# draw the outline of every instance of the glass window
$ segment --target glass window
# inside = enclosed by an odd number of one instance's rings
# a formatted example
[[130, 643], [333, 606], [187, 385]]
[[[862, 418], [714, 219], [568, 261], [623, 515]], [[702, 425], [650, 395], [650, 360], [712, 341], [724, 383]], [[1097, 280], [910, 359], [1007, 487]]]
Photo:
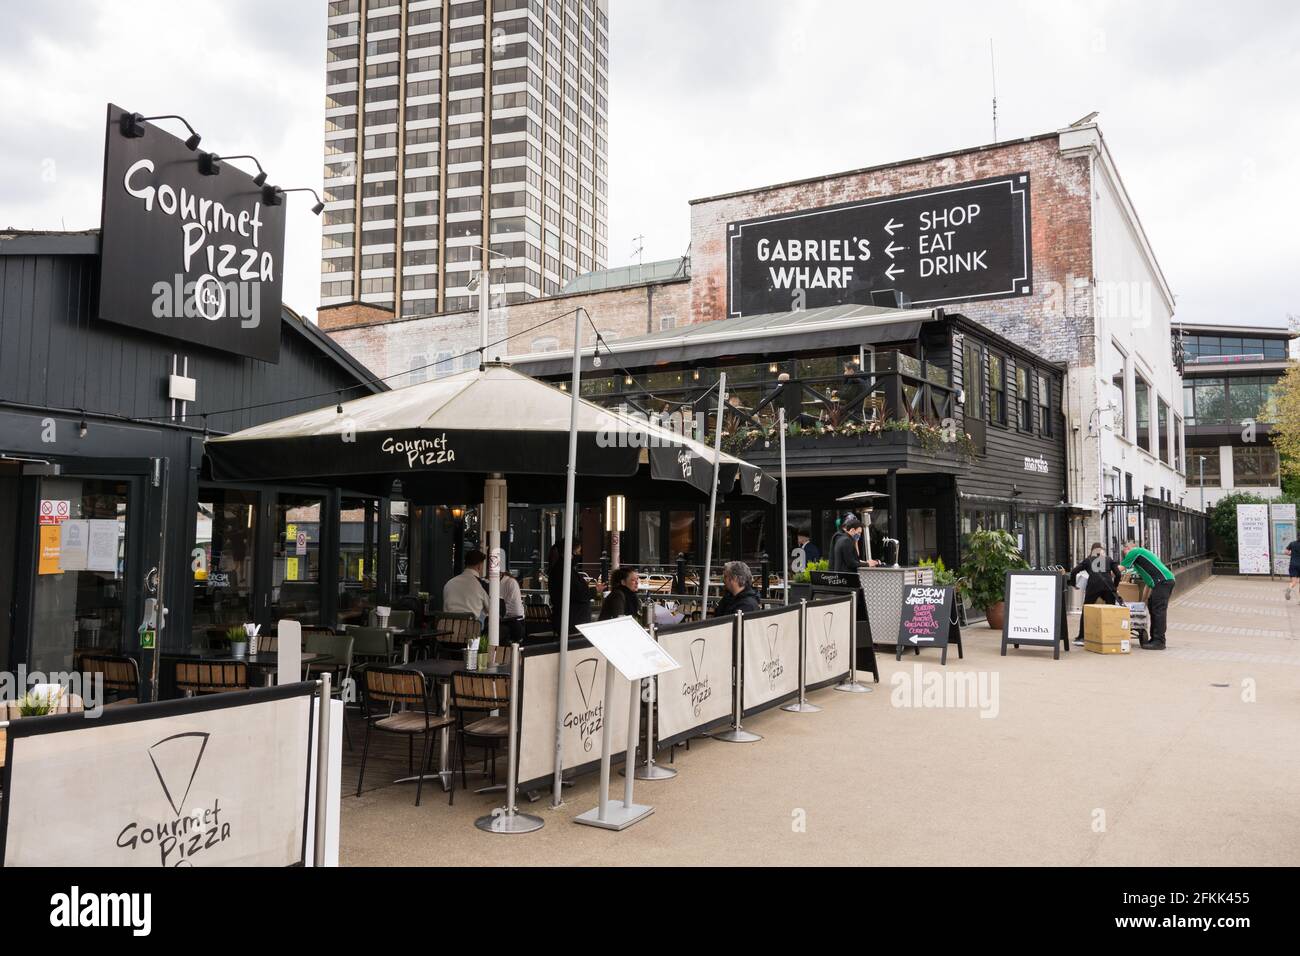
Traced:
[[207, 646], [209, 637], [220, 637], [228, 626], [254, 622], [257, 618], [254, 597], [259, 493], [250, 491], [201, 488], [197, 505], [195, 547], [191, 555], [192, 581], [192, 625], [196, 646]]
[[638, 561], [645, 565], [660, 565], [664, 563], [661, 548], [662, 513], [658, 511], [640, 511], [638, 517]]
[[[321, 598], [320, 560], [321, 526], [323, 499], [316, 496], [280, 494], [274, 509], [275, 535], [272, 550], [272, 588], [270, 604], [272, 620], [289, 618], [305, 623], [319, 623]], [[369, 573], [373, 579], [374, 570], [372, 565]]]
[[1150, 412], [1150, 385], [1139, 376], [1135, 380], [1135, 394], [1137, 441], [1139, 447], [1149, 452], [1151, 451]]
[[1192, 383], [1195, 391], [1194, 417], [1195, 424], [1220, 424], [1226, 422], [1227, 410], [1225, 380], [1220, 377], [1210, 379], [1194, 379]]
[[1113, 413], [1115, 422], [1118, 423], [1118, 433], [1125, 438], [1132, 438], [1128, 428], [1127, 405], [1126, 372], [1127, 356], [1112, 343], [1111, 347], [1112, 365], [1116, 370], [1112, 378], [1112, 382], [1118, 393], [1115, 399], [1117, 407]]
[[916, 565], [921, 559], [933, 559], [938, 556], [936, 508], [910, 508], [906, 510], [907, 560], [908, 565]]
[[77, 653], [91, 651], [118, 652], [127, 649], [124, 640], [126, 627], [135, 628], [139, 622], [123, 620], [123, 600], [125, 592], [125, 543], [129, 485], [124, 481], [74, 478], [41, 478], [39, 499], [54, 508], [67, 503], [67, 518], [61, 522], [38, 524], [29, 658], [27, 664], [29, 671], [72, 671]]
[[983, 376], [982, 349], [978, 344], [967, 340], [964, 345], [963, 354], [963, 384], [965, 403], [965, 414], [972, 418], [983, 418]]
[[766, 538], [766, 511], [746, 511], [741, 513], [741, 560], [750, 564], [753, 569], [758, 568], [764, 554], [768, 554], [769, 563], [772, 559]]
[[696, 540], [695, 531], [696, 521], [696, 511], [671, 511], [669, 515], [669, 548], [668, 561], [674, 564], [679, 554], [683, 554], [688, 562], [696, 561]]
[[1279, 461], [1277, 451], [1271, 444], [1233, 447], [1233, 486], [1259, 486], [1276, 485], [1279, 480]]
[[1169, 437], [1170, 410], [1168, 403], [1161, 397], [1158, 401], [1156, 428], [1156, 440], [1159, 458], [1166, 463], [1170, 462]]
[[1189, 487], [1197, 487], [1202, 485], [1202, 475], [1206, 486], [1220, 486], [1220, 452], [1218, 447], [1192, 447], [1188, 449], [1188, 464], [1187, 483]]
[[1005, 425], [1007, 420], [1005, 367], [1003, 357], [991, 353], [988, 360], [989, 376], [989, 421], [996, 424]]
[[731, 513], [719, 511], [716, 516], [712, 554], [711, 559], [715, 565], [732, 559], [733, 522]]
[[377, 499], [365, 498], [344, 498], [340, 500], [339, 529], [338, 618], [339, 624], [366, 624], [369, 616], [368, 612], [378, 604], [377, 578], [379, 504]]
[[1033, 430], [1033, 410], [1030, 371], [1024, 365], [1017, 363], [1015, 370], [1017, 413], [1017, 426], [1022, 430]]
[[1037, 393], [1039, 412], [1039, 423], [1040, 433], [1045, 436], [1049, 436], [1053, 433], [1051, 387], [1050, 381], [1045, 375], [1039, 374], [1037, 378]]

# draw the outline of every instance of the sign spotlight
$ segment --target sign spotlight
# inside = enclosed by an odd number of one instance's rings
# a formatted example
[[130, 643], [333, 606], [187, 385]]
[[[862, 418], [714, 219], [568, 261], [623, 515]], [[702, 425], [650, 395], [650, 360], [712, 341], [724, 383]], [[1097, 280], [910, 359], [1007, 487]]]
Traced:
[[249, 154], [236, 154], [238, 155], [215, 157], [212, 158], [227, 161], [237, 159], [248, 159], [257, 167], [258, 172], [253, 181], [256, 186], [261, 187], [265, 185], [267, 178], [267, 174], [257, 159], [253, 156]]
[[139, 138], [145, 135], [144, 123], [165, 119], [175, 119], [182, 123], [191, 134], [185, 141], [186, 147], [192, 151], [197, 150], [202, 138], [194, 129], [190, 123], [178, 114], [168, 114], [149, 117], [145, 117], [139, 113], [123, 113], [120, 119], [119, 124], [121, 135], [128, 138]]

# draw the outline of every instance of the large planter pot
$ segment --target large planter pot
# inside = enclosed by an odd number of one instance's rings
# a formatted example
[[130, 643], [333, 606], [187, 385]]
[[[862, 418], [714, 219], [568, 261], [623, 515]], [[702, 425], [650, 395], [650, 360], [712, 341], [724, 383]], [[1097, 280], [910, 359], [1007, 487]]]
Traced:
[[801, 599], [811, 601], [812, 599], [812, 585], [809, 583], [792, 583], [790, 586], [790, 600], [792, 604], [797, 604]]
[[986, 622], [988, 627], [992, 629], [999, 630], [1003, 628], [1005, 621], [1005, 601], [1000, 601], [986, 608]]

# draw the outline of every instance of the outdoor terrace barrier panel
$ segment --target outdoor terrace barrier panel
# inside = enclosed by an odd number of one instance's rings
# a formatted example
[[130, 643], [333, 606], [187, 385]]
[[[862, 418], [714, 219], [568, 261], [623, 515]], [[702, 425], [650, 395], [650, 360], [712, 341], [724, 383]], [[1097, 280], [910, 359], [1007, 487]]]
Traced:
[[800, 622], [801, 609], [795, 606], [755, 612], [741, 616], [742, 638], [741, 642], [742, 702], [742, 716], [748, 716], [797, 696], [799, 689], [799, 657], [801, 646]]
[[734, 618], [727, 617], [657, 629], [656, 636], [660, 645], [683, 666], [679, 670], [659, 677], [656, 697], [658, 702], [657, 748], [667, 747], [730, 720], [733, 710]]
[[810, 602], [806, 605], [806, 621], [804, 638], [805, 692], [839, 682], [849, 676], [852, 604], [855, 595], [847, 595], [841, 598], [829, 599]]
[[[627, 746], [628, 696], [622, 677], [617, 679], [613, 701], [604, 700], [606, 659], [584, 638], [570, 637], [567, 672], [564, 676], [564, 771], [579, 774], [598, 768], [600, 758], [600, 739], [605, 720], [612, 721], [612, 754], [622, 754]], [[522, 790], [537, 789], [551, 780], [554, 774], [556, 709], [559, 650], [558, 643], [523, 648], [519, 706], [519, 752], [518, 787]]]
[[4, 865], [145, 867], [191, 865], [283, 866], [307, 864], [313, 849], [312, 822], [317, 805], [312, 796], [313, 747], [318, 730], [317, 681], [261, 689], [106, 709], [94, 720], [81, 713], [23, 718], [8, 724], [0, 855]]

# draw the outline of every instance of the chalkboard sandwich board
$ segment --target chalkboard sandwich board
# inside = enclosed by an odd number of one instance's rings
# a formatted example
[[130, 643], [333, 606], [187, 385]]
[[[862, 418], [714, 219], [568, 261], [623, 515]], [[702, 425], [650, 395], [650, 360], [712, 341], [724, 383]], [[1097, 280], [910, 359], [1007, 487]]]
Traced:
[[1056, 571], [1039, 570], [1007, 571], [1005, 587], [1006, 603], [1001, 650], [1001, 655], [1006, 656], [1008, 644], [1018, 648], [1022, 645], [1052, 647], [1054, 659], [1059, 659], [1061, 643], [1069, 651], [1064, 620], [1063, 584], [1065, 579]]
[[940, 648], [942, 652], [941, 663], [946, 665], [954, 592], [954, 588], [928, 585], [909, 585], [904, 589], [895, 659], [900, 661], [905, 648]]

